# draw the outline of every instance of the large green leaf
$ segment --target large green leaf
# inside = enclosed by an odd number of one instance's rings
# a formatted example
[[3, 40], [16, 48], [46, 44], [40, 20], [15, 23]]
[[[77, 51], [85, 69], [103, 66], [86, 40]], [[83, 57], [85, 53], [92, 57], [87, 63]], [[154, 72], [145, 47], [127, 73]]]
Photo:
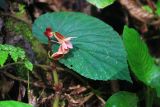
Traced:
[[148, 49], [145, 43], [140, 38], [140, 36], [137, 31], [131, 28], [129, 28], [126, 26], [125, 25], [123, 32], [123, 37], [124, 45], [125, 45], [128, 56], [128, 60], [131, 67], [131, 68], [135, 74], [140, 80], [145, 81], [147, 79], [146, 76], [147, 72], [149, 72], [152, 68], [152, 67], [154, 64], [152, 57], [149, 54]]
[[16, 101], [9, 100], [11, 101], [7, 100], [9, 101], [0, 101], [0, 107], [33, 107], [31, 105], [20, 102]]
[[74, 47], [65, 57], [60, 60], [61, 63], [74, 70], [80, 74], [88, 78], [90, 78], [96, 80], [103, 80], [118, 79], [131, 81], [128, 70], [127, 60], [126, 57], [126, 53], [124, 49], [122, 41], [119, 35], [108, 25], [98, 19], [95, 18], [82, 13], [68, 12], [57, 12], [53, 13], [48, 13], [39, 17], [35, 22], [33, 26], [33, 32], [38, 39], [43, 43], [47, 43], [48, 39], [47, 38], [44, 34], [44, 32], [47, 27], [51, 27], [54, 31], [59, 32], [65, 36], [66, 37], [77, 37], [72, 40], [73, 47]]
[[160, 96], [160, 71], [159, 66], [158, 68], [156, 64], [155, 66], [153, 59], [150, 55], [148, 51], [148, 49], [145, 43], [145, 42], [140, 39], [140, 36], [137, 31], [131, 28], [128, 28], [126, 25], [124, 28], [123, 35], [123, 39], [126, 49], [128, 56], [128, 60], [131, 68], [134, 73], [138, 78], [138, 79], [142, 81], [147, 85], [151, 87], [156, 89], [158, 96]]
[[138, 100], [138, 96], [137, 98], [136, 94], [124, 91], [119, 91], [121, 92], [118, 92], [112, 95], [107, 101], [105, 107], [137, 107]]
[[99, 8], [103, 8], [108, 6], [114, 3], [116, 1], [114, 0], [87, 0], [88, 2], [94, 5]]

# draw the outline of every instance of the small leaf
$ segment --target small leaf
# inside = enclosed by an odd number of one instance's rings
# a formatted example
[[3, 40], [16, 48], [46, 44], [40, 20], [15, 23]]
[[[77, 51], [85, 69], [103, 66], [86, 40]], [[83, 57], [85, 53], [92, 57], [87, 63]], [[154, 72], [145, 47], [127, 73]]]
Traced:
[[5, 44], [5, 45], [0, 44], [0, 49], [1, 51], [5, 51], [8, 52], [12, 59], [13, 59], [16, 63], [18, 59], [24, 60], [25, 56], [26, 58], [24, 50], [18, 47], [13, 47], [15, 46]]
[[142, 8], [148, 12], [151, 13], [153, 13], [153, 11], [148, 5], [144, 5]]
[[17, 62], [19, 56], [17, 52], [17, 49], [12, 49], [10, 52], [11, 58], [15, 61], [13, 62]]
[[31, 105], [20, 102], [16, 101], [13, 101], [9, 100], [11, 101], [8, 100], [6, 101], [0, 101], [0, 107], [33, 107]]
[[25, 66], [28, 70], [32, 71], [33, 69], [33, 65], [29, 60], [25, 60], [24, 64], [25, 62]]
[[0, 65], [3, 66], [6, 61], [8, 57], [8, 53], [9, 52], [0, 50]]
[[114, 3], [116, 1], [114, 0], [87, 0], [88, 2], [94, 5], [98, 8], [104, 8]]
[[119, 91], [121, 92], [118, 92], [112, 95], [107, 101], [105, 107], [137, 107], [138, 100], [138, 96], [137, 98], [136, 94], [124, 91]]
[[27, 57], [26, 56], [24, 50], [20, 49], [22, 48], [17, 48], [17, 53], [20, 59], [23, 60]]

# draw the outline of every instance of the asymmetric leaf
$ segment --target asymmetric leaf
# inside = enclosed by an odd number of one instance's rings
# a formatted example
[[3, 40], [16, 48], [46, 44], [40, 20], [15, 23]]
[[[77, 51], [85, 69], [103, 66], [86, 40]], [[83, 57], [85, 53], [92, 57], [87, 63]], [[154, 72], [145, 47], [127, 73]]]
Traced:
[[145, 42], [140, 39], [140, 36], [137, 31], [131, 28], [128, 28], [126, 25], [124, 28], [123, 35], [123, 39], [126, 49], [128, 56], [128, 61], [132, 70], [139, 80], [143, 81], [145, 84], [157, 90], [157, 94], [160, 98], [160, 68], [156, 65], [154, 63], [153, 59], [150, 55], [146, 44], [145, 43]]
[[146, 75], [147, 73], [145, 72], [149, 72], [152, 68], [152, 67], [154, 64], [153, 60], [149, 53], [148, 49], [145, 43], [140, 38], [140, 36], [137, 31], [131, 28], [128, 28], [126, 25], [124, 28], [123, 35], [123, 39], [126, 49], [128, 56], [128, 60], [131, 67], [131, 68], [135, 74], [140, 80], [145, 81], [147, 79]]
[[[48, 40], [44, 33], [47, 27], [51, 27], [54, 32], [58, 32], [64, 36], [67, 37], [77, 37], [71, 40], [71, 41], [73, 45], [73, 49], [71, 49], [69, 53], [67, 53], [64, 57], [60, 59], [60, 62], [70, 68], [82, 75], [88, 78], [96, 80], [109, 80], [118, 79], [131, 81], [128, 70], [127, 60], [126, 57], [126, 53], [124, 49], [122, 41], [119, 35], [108, 25], [98, 19], [95, 18], [82, 13], [68, 12], [57, 12], [53, 13], [48, 13], [41, 16], [36, 20], [33, 26], [33, 32], [36, 37], [43, 43], [48, 43]], [[53, 47], [53, 51], [57, 53], [56, 47], [60, 45], [54, 43]]]

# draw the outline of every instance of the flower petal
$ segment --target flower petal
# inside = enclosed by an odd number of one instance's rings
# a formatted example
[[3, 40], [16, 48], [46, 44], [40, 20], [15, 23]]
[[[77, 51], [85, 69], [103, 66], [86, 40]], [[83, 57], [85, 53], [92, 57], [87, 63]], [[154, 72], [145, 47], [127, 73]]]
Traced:
[[67, 49], [68, 49], [67, 44], [64, 42], [61, 44], [62, 48]]
[[67, 46], [67, 48], [72, 49], [73, 47], [72, 43], [70, 41], [66, 41], [65, 43]]
[[63, 54], [61, 54], [57, 52], [52, 55], [52, 56], [54, 60], [58, 60], [59, 58], [63, 57]]
[[57, 32], [56, 31], [54, 35], [55, 37], [58, 41], [59, 42], [61, 43], [65, 38], [64, 36]]
[[59, 49], [58, 50], [59, 53], [65, 54], [69, 52], [69, 49], [67, 47], [66, 49], [62, 46], [64, 45], [60, 45]]

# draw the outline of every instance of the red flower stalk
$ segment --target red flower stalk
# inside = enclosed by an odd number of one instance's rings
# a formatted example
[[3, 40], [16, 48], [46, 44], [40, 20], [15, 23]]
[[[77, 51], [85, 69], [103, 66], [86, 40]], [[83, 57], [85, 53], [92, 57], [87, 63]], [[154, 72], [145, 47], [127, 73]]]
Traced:
[[53, 35], [52, 29], [48, 27], [48, 29], [47, 27], [45, 33], [44, 31], [45, 36], [47, 36], [49, 40]]

